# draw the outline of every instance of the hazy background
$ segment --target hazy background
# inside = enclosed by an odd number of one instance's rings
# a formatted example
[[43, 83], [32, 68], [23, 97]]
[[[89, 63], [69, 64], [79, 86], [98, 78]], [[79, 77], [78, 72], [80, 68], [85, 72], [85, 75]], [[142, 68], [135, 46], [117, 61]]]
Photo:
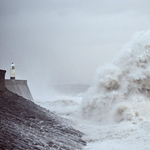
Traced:
[[122, 48], [132, 37], [137, 31], [146, 30], [150, 28], [150, 0], [79, 0], [4, 0], [0, 0], [0, 69], [3, 69], [7, 70], [6, 78], [9, 78], [10, 63], [14, 62], [16, 69], [16, 79], [24, 79], [28, 80], [28, 84], [34, 97], [36, 97], [40, 94], [44, 95], [52, 93], [51, 88], [53, 84], [79, 84], [77, 83], [90, 84], [97, 68], [102, 65], [112, 61], [116, 55]]

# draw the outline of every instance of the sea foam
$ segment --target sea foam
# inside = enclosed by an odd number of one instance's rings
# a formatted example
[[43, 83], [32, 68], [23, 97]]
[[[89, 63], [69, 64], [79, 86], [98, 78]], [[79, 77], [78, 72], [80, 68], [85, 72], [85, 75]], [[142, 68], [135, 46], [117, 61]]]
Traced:
[[130, 121], [134, 122], [148, 118], [150, 115], [150, 100], [150, 29], [149, 31], [137, 33], [130, 43], [126, 45], [122, 51], [118, 56], [113, 62], [112, 64], [108, 64], [102, 67], [97, 70], [96, 79], [93, 87], [89, 88], [89, 89], [83, 98], [82, 105], [82, 113], [84, 117], [93, 119], [102, 122], [112, 122]]

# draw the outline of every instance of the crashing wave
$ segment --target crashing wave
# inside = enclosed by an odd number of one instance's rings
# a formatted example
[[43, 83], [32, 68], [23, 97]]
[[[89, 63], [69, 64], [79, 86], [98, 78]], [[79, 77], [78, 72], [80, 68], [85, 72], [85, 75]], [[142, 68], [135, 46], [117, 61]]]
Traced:
[[98, 69], [96, 77], [96, 81], [93, 87], [88, 90], [83, 99], [82, 104], [82, 110], [83, 116], [89, 118], [100, 121], [111, 121], [120, 122], [126, 120], [133, 121], [137, 120], [141, 120], [145, 118], [150, 116], [150, 99], [149, 101], [150, 95], [150, 30], [146, 32], [141, 32], [137, 34], [131, 42], [127, 45], [125, 47], [122, 52], [119, 56], [112, 64], [102, 67]]

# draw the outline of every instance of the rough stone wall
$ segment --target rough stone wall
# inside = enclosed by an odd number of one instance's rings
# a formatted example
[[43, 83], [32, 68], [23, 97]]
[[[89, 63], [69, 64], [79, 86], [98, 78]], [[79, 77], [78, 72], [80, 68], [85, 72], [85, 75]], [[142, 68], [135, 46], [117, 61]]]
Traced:
[[5, 87], [5, 75], [6, 71], [4, 70], [0, 70], [0, 91], [4, 91]]
[[70, 121], [62, 118], [51, 112], [37, 105], [31, 101], [24, 98], [10, 91], [5, 88], [4, 92], [0, 92], [0, 150], [81, 150], [86, 144], [86, 142], [82, 140], [83, 133], [74, 129], [70, 126]]

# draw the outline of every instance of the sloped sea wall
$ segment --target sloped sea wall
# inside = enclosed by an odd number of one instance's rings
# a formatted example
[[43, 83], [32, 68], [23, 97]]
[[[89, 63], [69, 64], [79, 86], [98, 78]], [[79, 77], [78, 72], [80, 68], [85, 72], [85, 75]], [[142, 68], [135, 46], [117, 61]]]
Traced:
[[33, 97], [32, 96], [29, 88], [27, 84], [27, 80], [13, 80], [5, 79], [5, 84], [6, 88], [12, 92], [17, 94], [25, 98], [26, 99], [33, 101]]

